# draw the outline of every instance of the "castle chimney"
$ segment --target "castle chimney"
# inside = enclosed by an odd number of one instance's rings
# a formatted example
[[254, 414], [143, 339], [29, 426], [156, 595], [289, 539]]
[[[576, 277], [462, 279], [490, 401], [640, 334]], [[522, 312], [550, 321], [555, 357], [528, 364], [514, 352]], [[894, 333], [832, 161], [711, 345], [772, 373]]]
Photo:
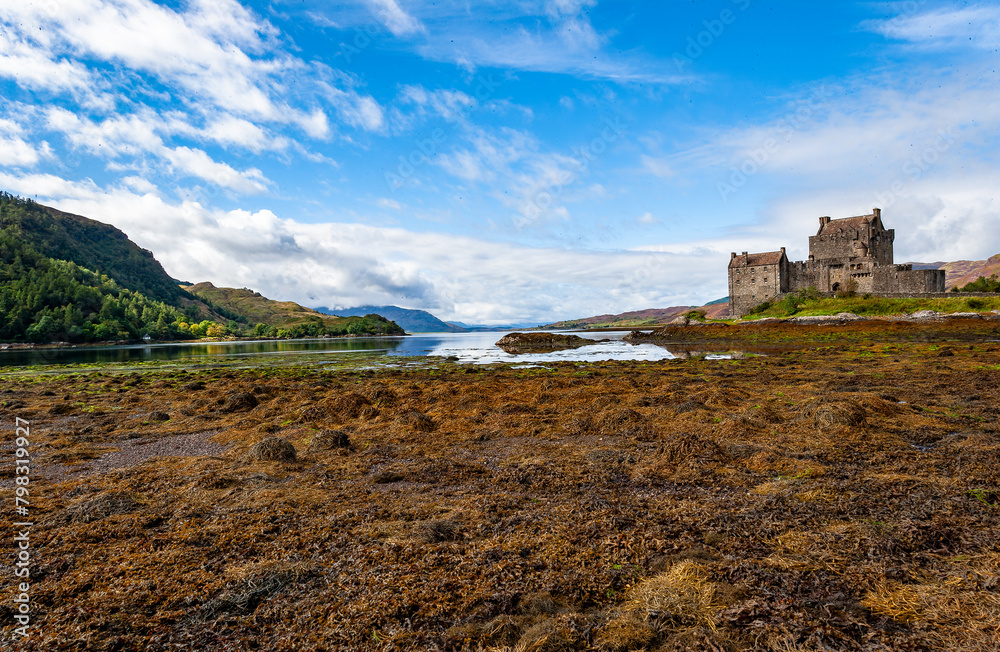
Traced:
[[784, 253], [785, 255], [786, 251], [785, 247], [781, 247], [780, 250], [783, 255]]
[[828, 216], [824, 216], [819, 218], [819, 220], [821, 228], [824, 227], [830, 222], [831, 218]]
[[879, 218], [880, 218], [881, 214], [881, 209], [879, 208], [873, 208], [873, 213], [874, 217]]
[[743, 260], [745, 265], [748, 265], [748, 252], [744, 251], [742, 254]]
[[736, 252], [731, 252], [731, 260], [734, 260], [737, 256]]

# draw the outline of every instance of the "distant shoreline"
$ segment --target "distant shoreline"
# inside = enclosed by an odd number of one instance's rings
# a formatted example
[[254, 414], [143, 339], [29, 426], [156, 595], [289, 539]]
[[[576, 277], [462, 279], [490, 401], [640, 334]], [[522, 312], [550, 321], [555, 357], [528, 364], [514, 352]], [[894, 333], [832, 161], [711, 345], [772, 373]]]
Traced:
[[383, 337], [403, 337], [412, 335], [411, 332], [401, 334], [351, 334], [298, 338], [258, 337], [234, 337], [167, 340], [121, 340], [73, 343], [67, 342], [34, 343], [14, 342], [0, 342], [0, 351], [7, 350], [29, 350], [63, 348], [73, 348], [107, 346], [133, 346], [171, 344], [219, 343], [230, 342], [281, 341], [291, 341], [358, 338]]

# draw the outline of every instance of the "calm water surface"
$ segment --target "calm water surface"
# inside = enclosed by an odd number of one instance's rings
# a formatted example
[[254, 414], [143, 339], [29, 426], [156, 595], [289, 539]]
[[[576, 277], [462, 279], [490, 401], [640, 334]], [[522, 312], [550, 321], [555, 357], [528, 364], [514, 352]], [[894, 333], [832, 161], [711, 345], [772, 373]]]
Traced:
[[183, 361], [195, 363], [209, 359], [244, 360], [251, 364], [256, 359], [263, 363], [301, 358], [294, 362], [309, 362], [308, 356], [314, 356], [317, 363], [329, 361], [329, 355], [378, 354], [389, 356], [452, 356], [465, 363], [522, 362], [532, 364], [557, 361], [660, 360], [676, 357], [665, 348], [650, 344], [633, 345], [620, 341], [629, 331], [576, 334], [595, 340], [608, 338], [612, 340], [578, 348], [537, 354], [508, 354], [494, 345], [506, 332], [420, 334], [403, 337], [374, 337], [196, 343], [177, 343], [0, 350], [0, 367], [55, 364], [131, 363], [149, 361]]

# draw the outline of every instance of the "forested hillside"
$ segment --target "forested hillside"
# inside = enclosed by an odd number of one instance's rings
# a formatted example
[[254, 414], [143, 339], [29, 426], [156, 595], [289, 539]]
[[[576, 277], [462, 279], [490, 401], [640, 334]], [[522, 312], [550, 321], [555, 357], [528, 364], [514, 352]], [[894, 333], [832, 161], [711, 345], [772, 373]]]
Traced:
[[38, 253], [55, 259], [71, 261], [86, 269], [97, 270], [115, 280], [121, 287], [143, 294], [152, 299], [172, 303], [188, 296], [165, 271], [150, 251], [141, 248], [131, 241], [126, 234], [113, 226], [84, 217], [67, 213], [4, 193], [0, 193], [0, 228], [18, 235], [33, 246]]
[[274, 302], [247, 290], [253, 301], [236, 302], [229, 300], [242, 292], [202, 284], [204, 299], [188, 293], [171, 279], [149, 251], [140, 248], [115, 227], [59, 211], [0, 192], [0, 342], [87, 342], [150, 339], [163, 340], [229, 336], [292, 337], [359, 334], [402, 334], [402, 328], [376, 315], [366, 317], [330, 318], [289, 302]]
[[30, 244], [13, 233], [11, 229], [3, 228], [0, 232], [0, 340], [43, 342], [52, 340], [76, 342], [103, 340], [136, 339], [146, 334], [159, 339], [188, 336], [177, 327], [185, 316], [177, 308], [122, 287], [112, 279], [81, 267], [72, 262], [56, 260], [41, 254]]

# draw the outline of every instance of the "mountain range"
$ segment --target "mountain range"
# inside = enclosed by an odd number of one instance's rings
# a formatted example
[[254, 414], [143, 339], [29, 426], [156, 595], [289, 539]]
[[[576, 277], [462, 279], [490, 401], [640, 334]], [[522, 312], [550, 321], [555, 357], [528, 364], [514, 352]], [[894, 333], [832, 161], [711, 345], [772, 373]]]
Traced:
[[398, 324], [409, 333], [444, 332], [465, 332], [469, 329], [443, 321], [424, 310], [408, 309], [395, 306], [369, 306], [364, 306], [332, 310], [322, 306], [314, 309], [319, 312], [327, 315], [354, 316], [364, 316], [370, 314], [377, 314]]

